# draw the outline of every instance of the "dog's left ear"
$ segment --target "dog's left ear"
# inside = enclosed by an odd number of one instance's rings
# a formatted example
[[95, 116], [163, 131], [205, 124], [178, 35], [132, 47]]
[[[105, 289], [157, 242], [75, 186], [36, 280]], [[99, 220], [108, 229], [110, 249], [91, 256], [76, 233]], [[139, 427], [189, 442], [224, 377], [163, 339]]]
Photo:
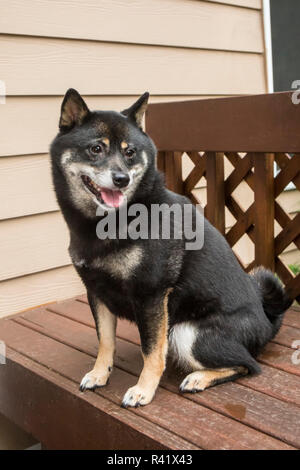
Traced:
[[74, 89], [70, 88], [66, 93], [61, 107], [61, 113], [60, 117], [59, 126], [60, 130], [65, 131], [72, 129], [76, 125], [81, 125], [89, 113], [89, 110], [85, 102], [79, 93]]
[[145, 92], [131, 107], [122, 111], [121, 114], [122, 114], [126, 116], [135, 122], [139, 128], [142, 128], [143, 117], [147, 108], [149, 96], [149, 92]]

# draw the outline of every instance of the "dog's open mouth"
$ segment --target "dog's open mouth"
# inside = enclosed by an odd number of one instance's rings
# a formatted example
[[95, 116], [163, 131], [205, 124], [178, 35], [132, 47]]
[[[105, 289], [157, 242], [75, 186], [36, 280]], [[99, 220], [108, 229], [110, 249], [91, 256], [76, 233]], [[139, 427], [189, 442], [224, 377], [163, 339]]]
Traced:
[[122, 192], [118, 190], [113, 190], [106, 188], [102, 188], [97, 185], [91, 178], [86, 175], [82, 175], [81, 178], [83, 182], [90, 192], [95, 195], [100, 202], [105, 204], [110, 207], [118, 208], [122, 203], [124, 199], [124, 196]]

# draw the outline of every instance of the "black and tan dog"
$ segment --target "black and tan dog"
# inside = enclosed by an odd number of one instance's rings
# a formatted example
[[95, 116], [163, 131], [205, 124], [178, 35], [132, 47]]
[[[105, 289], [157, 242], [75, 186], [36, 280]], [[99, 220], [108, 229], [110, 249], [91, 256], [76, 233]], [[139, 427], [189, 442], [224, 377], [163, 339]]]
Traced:
[[249, 275], [242, 270], [226, 240], [208, 221], [204, 220], [204, 246], [198, 250], [186, 250], [184, 239], [121, 238], [102, 240], [95, 234], [99, 218], [96, 214], [97, 208], [119, 212], [126, 198], [128, 206], [138, 202], [149, 209], [153, 204], [180, 205], [192, 204], [188, 199], [167, 190], [155, 165], [156, 149], [151, 139], [142, 129], [142, 121], [148, 99], [147, 92], [130, 108], [120, 113], [99, 111], [91, 112], [79, 94], [70, 88], [63, 101], [59, 126], [60, 130], [51, 147], [53, 179], [58, 201], [70, 231], [70, 254], [74, 264], [86, 287], [90, 305], [96, 324], [99, 341], [99, 353], [93, 370], [87, 373], [81, 383], [81, 390], [104, 386], [107, 382], [113, 366], [117, 317], [124, 317], [136, 323], [140, 332], [144, 365], [137, 384], [128, 390], [123, 399], [123, 406], [145, 405], [152, 400], [165, 367], [168, 350], [189, 373], [180, 386], [181, 392], [194, 392], [248, 373], [253, 374], [261, 371], [255, 358], [267, 342], [272, 339], [280, 327], [283, 314], [290, 302], [280, 284], [271, 272], [261, 269]]

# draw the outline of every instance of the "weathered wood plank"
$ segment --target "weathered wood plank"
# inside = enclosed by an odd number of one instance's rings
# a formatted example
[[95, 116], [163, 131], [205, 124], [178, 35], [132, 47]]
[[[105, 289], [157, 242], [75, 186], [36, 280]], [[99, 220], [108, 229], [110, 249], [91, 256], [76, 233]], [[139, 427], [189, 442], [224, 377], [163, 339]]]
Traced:
[[[86, 296], [77, 297], [80, 305], [76, 303], [74, 309], [73, 299], [62, 302], [49, 306], [49, 309], [55, 312], [63, 314], [76, 321], [82, 321], [87, 325], [94, 327], [94, 322], [88, 304]], [[282, 329], [279, 332], [274, 341], [285, 346], [290, 346], [289, 341], [296, 337], [300, 328], [300, 310], [293, 308], [287, 311], [284, 316]], [[122, 337], [139, 345], [139, 337], [135, 326], [125, 321], [120, 321], [120, 332], [122, 332]], [[292, 328], [285, 328], [290, 327]]]
[[262, 373], [256, 376], [246, 377], [238, 379], [238, 383], [254, 390], [256, 390], [285, 402], [300, 405], [300, 377], [266, 365], [261, 364]]
[[300, 124], [300, 108], [292, 103], [292, 92], [210, 100], [151, 104], [147, 110], [146, 119], [147, 132], [151, 135], [159, 150], [197, 151], [228, 152], [286, 152], [295, 153], [299, 152], [299, 139], [296, 138]]
[[225, 234], [225, 201], [224, 178], [224, 153], [206, 152], [206, 168], [207, 190], [206, 218], [223, 234]]
[[294, 341], [299, 340], [300, 342], [300, 329], [294, 328], [296, 327], [291, 327], [284, 324], [280, 328], [279, 332], [273, 340], [273, 342], [280, 344], [284, 346], [289, 347], [291, 348]]
[[[161, 426], [178, 434], [184, 433], [186, 439], [196, 445], [206, 448], [224, 449], [229, 448], [245, 449], [270, 448], [282, 449], [290, 447], [281, 442], [230, 419], [220, 415], [198, 404], [160, 388], [154, 401], [149, 406], [129, 411], [139, 415]], [[83, 365], [87, 371], [91, 366], [91, 358], [80, 352], [20, 325], [10, 320], [4, 323], [2, 335], [9, 346], [51, 368], [73, 380], [78, 381], [83, 374]], [[125, 390], [131, 385], [133, 380], [131, 375], [116, 368], [112, 374], [110, 384], [96, 393], [115, 402], [120, 401]], [[58, 359], [66, 356], [66, 361]], [[182, 399], [186, 405], [182, 408]], [[201, 432], [205, 426], [206, 432]], [[226, 435], [223, 434], [226, 427]]]
[[[47, 310], [58, 314], [82, 324], [90, 327], [95, 329], [95, 323], [91, 311], [87, 302], [86, 296], [85, 296], [80, 298], [85, 300], [83, 301], [74, 301], [74, 299], [63, 301], [56, 303], [51, 304]], [[140, 340], [138, 330], [136, 326], [132, 324], [125, 320], [118, 320], [117, 329], [117, 335], [127, 340], [136, 344], [140, 344]]]
[[[292, 375], [293, 371], [287, 370], [281, 366], [279, 371], [277, 368], [277, 358], [281, 351], [277, 351], [272, 358], [272, 349], [268, 359], [268, 365], [265, 361], [262, 366], [263, 374], [251, 377], [245, 381], [245, 379], [239, 379], [239, 382], [244, 383], [249, 387], [279, 399], [290, 402], [300, 404], [300, 380], [298, 376]], [[94, 321], [87, 302], [86, 296], [82, 296], [80, 301], [74, 304], [74, 300], [72, 300], [50, 305], [47, 309], [57, 313], [75, 321], [80, 322], [85, 325], [94, 328]], [[131, 324], [125, 320], [118, 321], [117, 335], [121, 338], [138, 345], [140, 343], [138, 330], [135, 325]], [[299, 314], [290, 309], [286, 314], [286, 318], [290, 318], [294, 319], [295, 323], [299, 322], [299, 316], [294, 318], [294, 313]], [[288, 357], [287, 347], [282, 349]], [[294, 351], [290, 349], [290, 358]], [[286, 362], [289, 363], [289, 357]]]
[[[206, 406], [246, 424], [291, 444], [300, 447], [300, 436], [299, 427], [300, 411], [298, 406], [289, 404], [280, 400], [272, 398], [264, 393], [259, 392], [242, 385], [236, 382], [232, 382], [213, 387], [199, 394], [190, 395], [189, 398], [196, 402]], [[168, 378], [163, 380], [162, 384], [172, 391], [177, 389], [176, 377], [169, 374]]]
[[[17, 352], [23, 354], [28, 358], [51, 370], [49, 372], [58, 372], [64, 378], [76, 383], [77, 394], [79, 398], [83, 399], [93, 397], [93, 392], [81, 393], [78, 390], [78, 384], [86, 371], [91, 369], [94, 362], [94, 358], [69, 347], [59, 342], [55, 341], [32, 330], [24, 327], [10, 320], [4, 320], [1, 324], [1, 328], [2, 336], [5, 340], [6, 344]], [[144, 424], [146, 431], [152, 430], [152, 437], [156, 436], [156, 442], [158, 447], [169, 448], [186, 448], [184, 446], [195, 448], [189, 441], [176, 436], [167, 429], [161, 428], [156, 425], [151, 425], [151, 420], [147, 419], [148, 423], [144, 420], [140, 421], [139, 430], [143, 429]], [[110, 414], [110, 408], [113, 414], [124, 416], [120, 407], [120, 398], [110, 394], [109, 402], [110, 407], [102, 409], [103, 412]], [[86, 433], [87, 429], [78, 422], [76, 428], [79, 440], [81, 436], [81, 429]], [[37, 416], [40, 421], [43, 412], [43, 408], [41, 408]], [[122, 431], [126, 433], [130, 432], [130, 421], [128, 428]], [[93, 402], [94, 408], [101, 407]], [[113, 448], [118, 449], [116, 441]], [[99, 399], [103, 395], [97, 393]], [[63, 410], [59, 416], [64, 416]], [[43, 400], [39, 405], [43, 407]], [[117, 404], [118, 410], [113, 406]], [[162, 438], [162, 445], [160, 438], [160, 434]], [[124, 386], [120, 389], [124, 391]], [[98, 430], [101, 428], [98, 424]], [[62, 387], [64, 383], [62, 379]]]
[[283, 324], [287, 325], [300, 329], [300, 309], [298, 308], [296, 309], [289, 309], [286, 313], [283, 320]]
[[166, 185], [168, 189], [175, 192], [179, 194], [183, 194], [182, 168], [182, 154], [179, 152], [171, 152], [167, 151], [169, 152], [165, 152], [165, 156], [164, 160], [165, 160], [164, 166], [165, 178]]
[[[195, 446], [141, 417], [122, 409], [116, 404], [96, 394], [89, 393], [84, 395], [79, 392], [77, 383], [64, 377], [28, 358], [8, 348], [7, 353], [7, 366], [0, 368], [1, 385], [0, 390], [0, 410], [28, 432], [33, 434], [44, 444], [47, 449], [71, 449], [75, 450], [102, 449], [108, 450], [135, 449], [195, 449]], [[22, 389], [22, 393], [15, 392]]]
[[263, 154], [257, 153], [253, 155], [254, 163], [254, 191], [255, 195], [254, 212], [255, 214], [254, 219], [255, 231], [254, 229], [255, 243], [255, 262], [256, 266], [263, 266], [272, 270], [275, 268], [274, 247], [274, 161], [274, 154]]
[[159, 171], [164, 172], [165, 170], [165, 152], [157, 152], [157, 161], [156, 159], [157, 164], [157, 168]]
[[[256, 376], [239, 379], [238, 382], [248, 387], [284, 401], [300, 405], [300, 379], [299, 377], [266, 365], [262, 365], [262, 374]], [[82, 323], [94, 329], [94, 321], [88, 305], [84, 303], [75, 304], [70, 301], [66, 301], [48, 307], [48, 309], [52, 309], [71, 319], [76, 319], [75, 321], [82, 321]], [[124, 320], [118, 322], [117, 335], [121, 338], [138, 345], [139, 343], [139, 334], [135, 326]], [[138, 358], [132, 359], [132, 363], [136, 361], [140, 365], [140, 355]], [[95, 337], [95, 333], [93, 329], [91, 335]], [[33, 311], [29, 313], [30, 318], [33, 313]], [[28, 314], [21, 314], [26, 318]]]
[[[231, 383], [196, 395], [185, 395], [185, 397], [228, 416], [232, 416], [242, 422], [290, 443], [300, 447], [300, 434], [297, 430], [300, 417], [300, 409], [296, 406], [287, 404], [263, 394], [244, 387], [235, 383]], [[95, 346], [95, 333], [92, 329], [51, 313], [36, 311], [24, 315], [27, 320], [19, 317], [16, 321], [23, 322], [33, 329], [92, 355], [96, 357], [97, 353]], [[138, 375], [142, 365], [140, 352], [138, 347], [123, 340], [118, 340], [117, 347], [116, 365], [128, 372]], [[162, 381], [162, 387], [177, 393], [180, 377], [172, 370]], [[266, 414], [267, 409], [273, 410]]]
[[294, 352], [292, 349], [275, 343], [268, 343], [264, 349], [263, 353], [260, 356], [260, 361], [266, 364], [296, 375], [300, 376], [300, 368], [299, 364], [292, 363], [292, 356]]

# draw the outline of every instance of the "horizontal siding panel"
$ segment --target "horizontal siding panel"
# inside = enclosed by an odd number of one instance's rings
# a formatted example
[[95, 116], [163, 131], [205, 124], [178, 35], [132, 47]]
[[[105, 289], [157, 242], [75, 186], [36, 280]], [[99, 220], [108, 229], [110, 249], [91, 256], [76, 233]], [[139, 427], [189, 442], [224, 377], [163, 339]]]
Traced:
[[247, 235], [243, 235], [234, 246], [233, 249], [234, 253], [238, 255], [238, 256], [246, 267], [249, 264], [253, 261], [255, 255], [255, 251], [254, 244], [252, 243]]
[[262, 5], [262, 0], [206, 0], [209, 2], [223, 4], [231, 5], [257, 9], [261, 9]]
[[0, 219], [5, 219], [23, 216], [33, 214], [58, 210], [58, 207], [52, 185], [49, 155], [35, 155], [0, 158], [0, 172], [2, 180], [0, 187], [0, 200], [6, 202], [0, 205]]
[[85, 289], [80, 279], [75, 270], [72, 266], [68, 266], [40, 273], [1, 282], [0, 283], [0, 318], [38, 305], [61, 300], [85, 293]]
[[71, 86], [80, 90], [81, 94], [108, 95], [136, 94], [138, 90], [147, 90], [156, 95], [201, 94], [258, 94], [265, 91], [264, 58], [262, 54], [255, 54], [150, 46], [143, 46], [71, 40], [9, 36], [1, 36], [0, 41], [1, 55], [0, 59], [1, 79], [6, 82], [7, 95], [61, 95]]
[[[233, 250], [243, 262], [245, 266], [246, 266], [252, 262], [254, 258], [254, 245], [245, 234], [236, 244], [233, 249]], [[284, 253], [280, 255], [280, 258], [284, 263], [287, 267], [291, 264], [296, 264], [294, 265], [300, 264], [300, 254], [299, 250], [295, 249], [292, 245], [286, 249]]]
[[[2, 134], [7, 137], [0, 139], [0, 156], [35, 154], [45, 153], [48, 152], [50, 143], [57, 133], [60, 109], [63, 97], [36, 97], [8, 97], [5, 105], [0, 105], [0, 127]], [[89, 96], [85, 98], [90, 109], [107, 110], [111, 109], [116, 110], [121, 110], [126, 108], [136, 100], [138, 96]], [[150, 96], [150, 102], [183, 101], [190, 99], [194, 99], [209, 98], [209, 96], [198, 96]], [[145, 89], [138, 87], [142, 94]], [[72, 85], [72, 79], [70, 79], [69, 87]]]
[[280, 255], [280, 258], [287, 266], [292, 265], [296, 265], [300, 266], [300, 250], [294, 248], [289, 251], [285, 251], [284, 253]]
[[296, 189], [292, 190], [284, 191], [278, 196], [277, 200], [286, 213], [295, 214], [300, 211], [300, 192]]
[[8, 279], [57, 267], [67, 265], [71, 263], [67, 249], [69, 244], [69, 236], [67, 228], [60, 212], [50, 213], [8, 220], [0, 222], [0, 257], [1, 261], [0, 270], [0, 280]]
[[261, 16], [261, 11], [239, 8], [230, 8], [226, 5], [192, 0], [120, 0], [116, 2], [109, 0], [90, 0], [83, 4], [82, 0], [74, 0], [66, 2], [59, 0], [14, 0], [5, 0], [2, 4], [2, 9], [5, 8], [5, 15], [0, 16], [0, 29], [2, 33], [95, 40], [117, 42], [161, 45], [228, 50], [235, 50], [255, 52], [263, 52], [263, 40]]

